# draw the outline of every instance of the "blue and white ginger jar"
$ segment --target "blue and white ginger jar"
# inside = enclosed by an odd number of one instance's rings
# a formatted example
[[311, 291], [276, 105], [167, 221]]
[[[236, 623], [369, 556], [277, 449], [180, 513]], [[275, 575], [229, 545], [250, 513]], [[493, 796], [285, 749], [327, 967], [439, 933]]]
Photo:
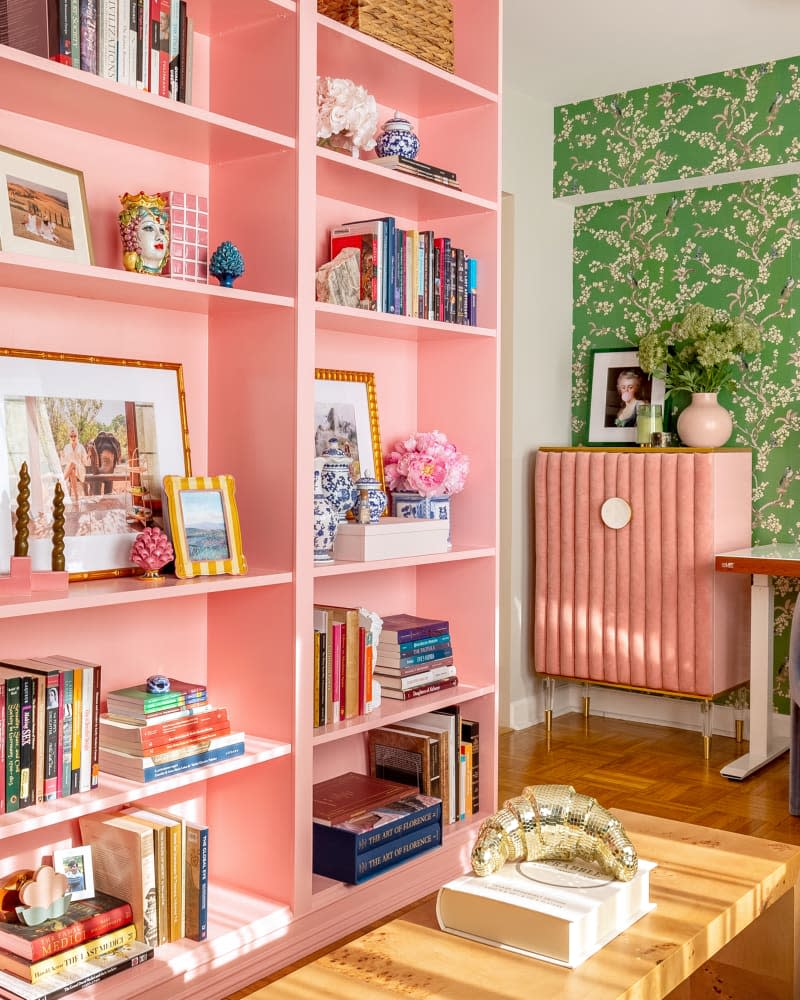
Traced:
[[339, 521], [338, 509], [328, 500], [322, 489], [321, 477], [325, 459], [320, 457], [314, 460], [314, 489], [313, 508], [314, 530], [314, 559], [315, 563], [332, 561], [332, 550]]
[[419, 139], [414, 132], [410, 121], [404, 118], [396, 111], [394, 116], [385, 122], [382, 131], [376, 141], [376, 152], [378, 156], [399, 155], [412, 159], [416, 158], [420, 147]]
[[381, 488], [379, 481], [367, 473], [355, 481], [357, 497], [353, 511], [356, 522], [361, 522], [361, 508], [362, 504], [361, 497], [362, 492], [366, 491], [367, 495], [368, 521], [372, 524], [378, 523], [387, 506], [387, 495]]
[[327, 498], [336, 508], [338, 512], [338, 519], [341, 523], [346, 520], [348, 511], [352, 509], [357, 499], [358, 495], [350, 475], [350, 468], [353, 460], [345, 454], [343, 450], [339, 448], [337, 439], [333, 436], [329, 441], [329, 447], [321, 453], [324, 460], [321, 477], [322, 491]]
[[451, 546], [450, 528], [450, 496], [445, 495], [426, 497], [414, 491], [393, 491], [392, 496], [392, 512], [395, 517], [431, 519], [448, 521], [448, 546]]

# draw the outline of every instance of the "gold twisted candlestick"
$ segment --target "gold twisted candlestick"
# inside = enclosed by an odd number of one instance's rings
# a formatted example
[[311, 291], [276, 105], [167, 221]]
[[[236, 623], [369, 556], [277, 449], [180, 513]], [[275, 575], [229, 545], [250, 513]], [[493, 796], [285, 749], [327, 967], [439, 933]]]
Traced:
[[53, 530], [52, 534], [53, 540], [51, 565], [52, 571], [65, 571], [65, 545], [64, 540], [65, 534], [64, 493], [60, 482], [56, 482], [54, 490], [53, 511]]
[[23, 462], [20, 468], [18, 486], [16, 516], [16, 529], [14, 547], [14, 556], [19, 557], [26, 557], [28, 553], [30, 504], [30, 476], [26, 462]]

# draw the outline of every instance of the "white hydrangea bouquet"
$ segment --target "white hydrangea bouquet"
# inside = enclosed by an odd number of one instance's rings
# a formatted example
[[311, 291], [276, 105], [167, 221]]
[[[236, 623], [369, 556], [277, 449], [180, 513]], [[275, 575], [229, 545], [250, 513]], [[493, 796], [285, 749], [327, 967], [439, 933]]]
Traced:
[[327, 77], [317, 77], [317, 128], [316, 133], [318, 145], [347, 150], [358, 156], [359, 149], [369, 150], [375, 147], [374, 135], [377, 129], [378, 111], [375, 99], [365, 88], [348, 79]]

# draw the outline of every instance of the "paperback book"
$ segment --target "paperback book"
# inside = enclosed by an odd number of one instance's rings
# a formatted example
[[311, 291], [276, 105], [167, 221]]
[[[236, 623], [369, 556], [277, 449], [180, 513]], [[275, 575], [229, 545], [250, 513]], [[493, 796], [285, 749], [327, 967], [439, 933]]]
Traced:
[[438, 892], [436, 910], [439, 926], [450, 933], [571, 968], [576, 967], [653, 908], [649, 896], [649, 874], [656, 864], [640, 859], [638, 872], [630, 882], [620, 882], [606, 875], [595, 864], [578, 859], [564, 862], [506, 864], [499, 872], [483, 877], [465, 875], [445, 884]]
[[9, 972], [33, 984], [52, 974], [77, 967], [88, 960], [113, 952], [122, 947], [133, 943], [136, 938], [136, 928], [132, 923], [108, 933], [60, 952], [32, 961], [0, 949], [0, 970]]
[[241, 730], [223, 736], [210, 738], [204, 742], [186, 745], [154, 756], [139, 756], [101, 747], [100, 752], [100, 767], [102, 771], [135, 781], [149, 782], [243, 755], [245, 751], [245, 734]]

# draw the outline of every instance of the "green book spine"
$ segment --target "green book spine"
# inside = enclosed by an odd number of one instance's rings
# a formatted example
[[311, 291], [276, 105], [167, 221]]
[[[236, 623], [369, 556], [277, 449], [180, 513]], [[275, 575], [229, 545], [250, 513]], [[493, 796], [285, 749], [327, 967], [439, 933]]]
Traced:
[[21, 680], [17, 677], [8, 677], [6, 681], [6, 813], [20, 809], [20, 722]]

